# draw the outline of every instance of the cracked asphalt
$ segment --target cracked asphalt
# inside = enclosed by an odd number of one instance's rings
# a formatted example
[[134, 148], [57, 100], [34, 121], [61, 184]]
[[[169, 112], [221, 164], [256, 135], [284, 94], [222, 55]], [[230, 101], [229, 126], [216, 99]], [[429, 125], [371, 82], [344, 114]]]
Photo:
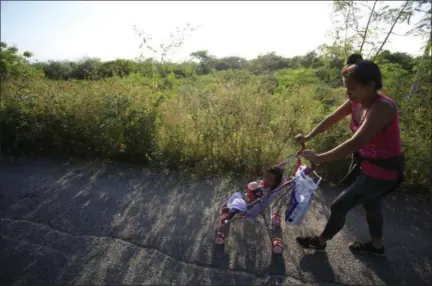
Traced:
[[327, 253], [316, 253], [312, 250], [302, 250], [295, 242], [295, 235], [317, 233], [322, 229], [329, 214], [329, 206], [340, 190], [327, 188], [319, 190], [307, 215], [300, 226], [283, 226], [284, 256], [271, 256], [269, 233], [257, 222], [239, 221], [233, 222], [225, 251], [217, 248], [213, 244], [216, 223], [222, 201], [239, 186], [239, 182], [229, 178], [215, 178], [199, 179], [179, 173], [163, 173], [124, 164], [69, 162], [44, 159], [23, 159], [15, 162], [3, 160], [0, 165], [0, 285], [128, 285], [306, 285], [432, 285], [432, 213], [429, 200], [401, 193], [388, 197], [383, 205], [387, 258], [355, 256], [348, 251], [347, 244], [354, 239], [366, 239], [368, 232], [361, 207], [356, 208], [348, 215], [346, 227], [328, 244]]

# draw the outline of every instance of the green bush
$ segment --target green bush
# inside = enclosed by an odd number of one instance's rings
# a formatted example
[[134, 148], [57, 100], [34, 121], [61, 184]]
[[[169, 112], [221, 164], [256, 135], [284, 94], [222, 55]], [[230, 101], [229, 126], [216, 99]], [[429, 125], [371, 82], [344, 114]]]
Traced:
[[37, 66], [33, 66], [29, 64], [28, 59], [32, 57], [32, 53], [27, 51], [20, 55], [17, 48], [13, 46], [8, 46], [6, 43], [2, 42], [0, 44], [0, 78], [2, 81], [9, 79], [21, 77], [28, 78], [39, 78], [44, 76], [43, 71]]
[[86, 81], [59, 81], [43, 80], [22, 82], [18, 80], [6, 82], [2, 88], [2, 148], [14, 153], [67, 153], [77, 155], [89, 155], [93, 154], [103, 157], [112, 157], [123, 151], [120, 146], [130, 146], [130, 154], [132, 158], [144, 160], [153, 150], [155, 130], [155, 114], [151, 104], [151, 90], [129, 81], [120, 79], [107, 79], [94, 82]]

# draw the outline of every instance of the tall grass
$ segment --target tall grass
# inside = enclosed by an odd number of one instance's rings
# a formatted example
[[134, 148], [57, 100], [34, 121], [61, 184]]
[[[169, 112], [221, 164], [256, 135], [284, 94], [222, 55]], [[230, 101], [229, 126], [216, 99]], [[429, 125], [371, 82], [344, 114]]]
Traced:
[[[22, 153], [88, 155], [104, 158], [121, 158], [140, 163], [172, 168], [194, 168], [197, 172], [216, 173], [224, 171], [244, 172], [248, 167], [259, 171], [264, 167], [276, 163], [299, 148], [292, 140], [297, 133], [306, 133], [345, 98], [342, 89], [333, 89], [316, 85], [278, 87], [276, 93], [274, 84], [264, 77], [256, 76], [244, 71], [226, 71], [203, 76], [161, 82], [157, 88], [148, 79], [135, 76], [124, 78], [109, 78], [97, 81], [14, 80], [2, 83], [1, 115], [2, 119], [2, 150], [16, 154]], [[422, 186], [428, 185], [428, 173], [420, 171], [431, 165], [429, 135], [420, 129], [430, 126], [430, 122], [417, 124], [410, 121], [428, 118], [425, 110], [415, 110], [403, 103], [401, 113], [408, 112], [417, 116], [403, 116], [402, 129], [408, 161], [407, 181]], [[309, 147], [320, 151], [329, 150], [350, 137], [347, 124], [341, 124], [311, 142]], [[347, 159], [322, 165], [319, 171], [329, 180], [338, 180], [346, 173]]]

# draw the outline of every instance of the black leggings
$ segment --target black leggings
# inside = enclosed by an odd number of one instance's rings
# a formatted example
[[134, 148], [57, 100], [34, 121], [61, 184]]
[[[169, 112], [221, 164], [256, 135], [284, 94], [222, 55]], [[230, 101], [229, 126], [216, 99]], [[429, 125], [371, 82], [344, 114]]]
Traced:
[[327, 239], [331, 239], [341, 230], [345, 223], [345, 218], [348, 212], [353, 208], [363, 203], [363, 206], [366, 211], [366, 218], [371, 237], [379, 239], [383, 237], [383, 218], [381, 210], [381, 201], [382, 195], [395, 185], [396, 181], [390, 181], [378, 180], [364, 175], [360, 175], [353, 184], [343, 191], [333, 202], [331, 206], [331, 215], [321, 236]]

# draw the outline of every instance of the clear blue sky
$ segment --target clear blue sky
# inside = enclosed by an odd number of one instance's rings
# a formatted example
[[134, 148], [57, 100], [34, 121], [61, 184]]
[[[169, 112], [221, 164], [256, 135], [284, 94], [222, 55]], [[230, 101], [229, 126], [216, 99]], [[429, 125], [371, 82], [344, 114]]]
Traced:
[[[234, 2], [230, 1], [220, 2], [161, 2], [139, 1], [131, 2], [121, 1], [99, 2], [82, 1], [46, 2], [40, 1], [14, 2], [1, 1], [1, 41], [17, 46], [20, 51], [30, 50], [34, 55], [34, 59], [41, 61], [50, 60], [75, 60], [87, 56], [109, 60], [117, 58], [134, 58], [140, 55], [139, 45], [141, 41], [133, 29], [135, 25], [154, 37], [154, 44], [169, 42], [169, 34], [178, 26], [183, 27], [188, 22], [201, 28], [185, 39], [185, 43], [171, 58], [175, 60], [187, 59], [191, 52], [207, 48], [210, 53], [219, 57], [232, 55], [253, 58], [259, 54], [274, 51], [281, 55], [290, 57], [304, 54], [331, 40], [327, 33], [332, 27], [332, 21], [330, 17], [332, 2], [292, 2], [288, 1], [270, 2]], [[394, 51], [400, 51], [418, 55], [421, 44], [420, 39], [392, 36], [391, 41], [385, 48]], [[401, 26], [396, 32], [406, 30], [407, 26]], [[386, 2], [399, 6], [400, 2]]]

